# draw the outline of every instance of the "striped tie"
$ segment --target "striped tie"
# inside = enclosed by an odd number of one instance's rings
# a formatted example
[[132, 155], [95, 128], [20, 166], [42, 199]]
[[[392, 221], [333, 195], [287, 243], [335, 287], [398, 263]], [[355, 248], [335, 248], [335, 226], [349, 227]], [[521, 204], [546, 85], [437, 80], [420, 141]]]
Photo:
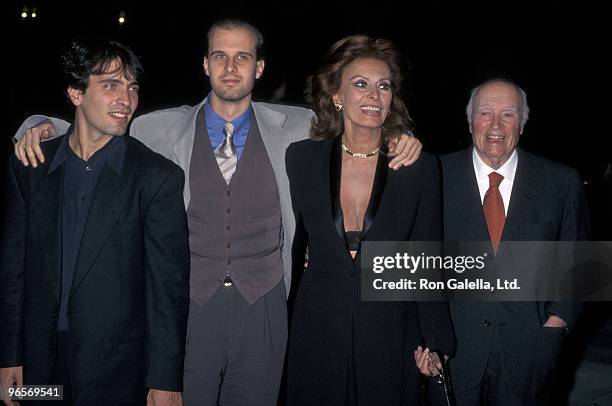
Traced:
[[234, 125], [230, 122], [226, 122], [223, 131], [225, 138], [222, 144], [215, 149], [214, 154], [221, 173], [227, 184], [229, 184], [236, 169], [237, 159], [237, 154], [232, 139], [235, 129]]

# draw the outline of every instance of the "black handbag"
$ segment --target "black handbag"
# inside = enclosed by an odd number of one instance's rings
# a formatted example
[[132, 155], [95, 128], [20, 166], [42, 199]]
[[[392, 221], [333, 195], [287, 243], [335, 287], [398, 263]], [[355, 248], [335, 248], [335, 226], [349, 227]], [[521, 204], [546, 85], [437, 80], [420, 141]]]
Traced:
[[422, 375], [421, 376], [419, 384], [419, 406], [456, 406], [455, 396], [449, 369], [446, 361], [443, 356], [439, 356], [442, 364], [442, 368], [440, 374], [434, 377], [426, 377]]

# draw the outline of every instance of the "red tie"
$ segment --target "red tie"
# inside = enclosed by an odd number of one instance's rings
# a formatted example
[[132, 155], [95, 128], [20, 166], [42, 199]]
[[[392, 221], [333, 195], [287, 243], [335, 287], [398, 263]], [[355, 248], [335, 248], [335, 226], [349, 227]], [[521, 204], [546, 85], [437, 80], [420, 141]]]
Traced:
[[487, 226], [495, 254], [497, 252], [505, 221], [505, 213], [503, 200], [499, 190], [499, 186], [504, 177], [498, 173], [494, 172], [489, 174], [489, 188], [484, 196], [483, 205]]

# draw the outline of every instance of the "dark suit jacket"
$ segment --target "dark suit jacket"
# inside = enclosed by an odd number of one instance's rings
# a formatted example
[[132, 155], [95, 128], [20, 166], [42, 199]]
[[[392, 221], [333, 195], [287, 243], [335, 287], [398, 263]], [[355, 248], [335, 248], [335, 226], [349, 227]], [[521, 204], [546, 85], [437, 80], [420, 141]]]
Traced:
[[[182, 194], [184, 174], [176, 165], [150, 150], [137, 140], [126, 136], [122, 141], [127, 144], [124, 164], [119, 174], [107, 164], [100, 175], [86, 222], [68, 303], [70, 355], [69, 369], [71, 374], [73, 395], [78, 405], [142, 403], [147, 388], [182, 391], [184, 347], [188, 312], [189, 268], [188, 232]], [[53, 366], [61, 283], [61, 228], [63, 166], [48, 174], [48, 167], [57, 150], [61, 137], [41, 145], [47, 160], [37, 168], [25, 167], [13, 157], [9, 164], [6, 197], [6, 208], [0, 258], [0, 367], [24, 366], [24, 384], [44, 384], [49, 382]]]
[[[447, 303], [386, 302], [361, 302], [359, 254], [354, 263], [346, 245], [340, 204], [339, 185], [342, 153], [338, 143], [332, 140], [316, 141], [307, 140], [292, 144], [287, 151], [286, 159], [291, 191], [298, 227], [305, 232], [309, 255], [308, 270], [303, 270], [303, 253], [294, 255], [298, 272], [302, 274], [294, 306], [288, 354], [288, 405], [329, 406], [346, 404], [347, 382], [355, 379], [359, 405], [389, 405], [416, 404], [417, 378], [418, 374], [412, 355], [417, 346], [426, 344], [447, 354], [454, 353], [454, 337]], [[394, 171], [387, 167], [387, 158], [380, 155], [370, 200], [364, 221], [364, 241], [439, 241], [441, 237], [441, 214], [440, 183], [438, 163], [431, 155], [424, 154], [413, 166]], [[354, 363], [355, 377], [351, 379], [349, 366]]]
[[[455, 388], [465, 390], [475, 388], [482, 378], [486, 365], [494, 328], [498, 332], [502, 349], [502, 367], [509, 384], [518, 396], [524, 398], [534, 398], [554, 366], [565, 330], [541, 327], [550, 312], [559, 316], [571, 327], [579, 314], [580, 306], [566, 302], [457, 302], [450, 304], [457, 337], [457, 356], [450, 362]], [[518, 149], [518, 162], [498, 259], [503, 261], [504, 241], [571, 241], [587, 239], [589, 230], [587, 206], [577, 171]], [[445, 241], [490, 241], [472, 161], [472, 146], [464, 150], [441, 157], [443, 170], [444, 231]]]

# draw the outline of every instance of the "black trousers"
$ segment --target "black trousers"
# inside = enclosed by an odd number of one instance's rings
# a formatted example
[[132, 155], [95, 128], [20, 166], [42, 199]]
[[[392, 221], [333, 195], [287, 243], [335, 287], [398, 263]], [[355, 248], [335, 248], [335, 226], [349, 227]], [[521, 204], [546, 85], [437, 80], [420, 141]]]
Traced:
[[71, 383], [69, 367], [69, 333], [66, 331], [58, 331], [57, 333], [56, 356], [52, 375], [49, 384], [54, 385], [63, 385], [63, 401], [54, 401], [52, 405], [72, 405], [71, 387]]
[[550, 385], [547, 385], [538, 397], [534, 399], [522, 399], [516, 395], [507, 383], [501, 363], [501, 350], [500, 346], [499, 335], [496, 328], [493, 337], [492, 346], [483, 379], [477, 387], [471, 390], [455, 390], [457, 406], [546, 406], [550, 405]]

